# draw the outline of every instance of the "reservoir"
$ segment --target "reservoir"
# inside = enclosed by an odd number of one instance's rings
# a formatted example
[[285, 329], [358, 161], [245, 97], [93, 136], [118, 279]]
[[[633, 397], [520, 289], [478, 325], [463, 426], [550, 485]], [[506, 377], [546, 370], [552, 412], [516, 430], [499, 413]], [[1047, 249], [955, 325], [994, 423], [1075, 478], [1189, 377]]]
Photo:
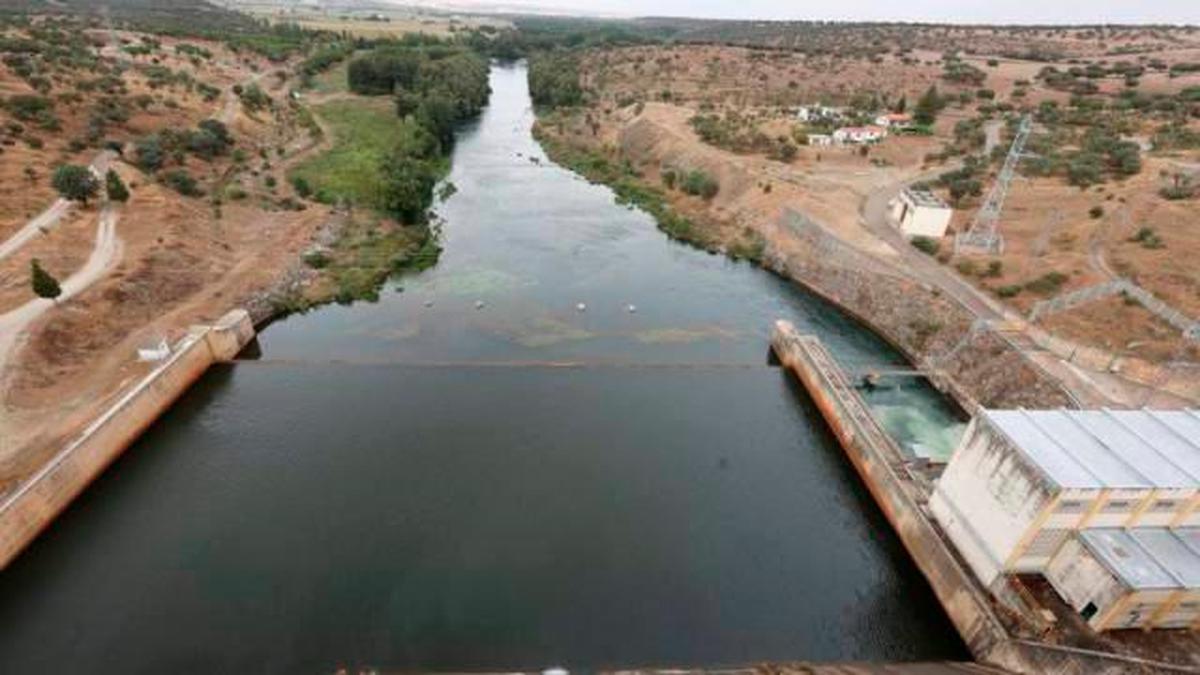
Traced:
[[[716, 665], [778, 660], [921, 660], [966, 658], [957, 634], [798, 383], [768, 361], [770, 322], [781, 317], [822, 338], [846, 368], [857, 370], [904, 364], [899, 354], [831, 306], [765, 271], [669, 241], [646, 215], [614, 203], [612, 193], [550, 163], [529, 133], [533, 118], [522, 65], [493, 67], [491, 106], [459, 134], [450, 177], [457, 191], [437, 206], [445, 252], [433, 269], [389, 282], [378, 302], [328, 307], [274, 324], [261, 335], [258, 357], [212, 370], [0, 577], [0, 672], [331, 672], [339, 668], [470, 670]], [[914, 455], [946, 456], [963, 426], [934, 391], [912, 380], [867, 397], [889, 432]]]

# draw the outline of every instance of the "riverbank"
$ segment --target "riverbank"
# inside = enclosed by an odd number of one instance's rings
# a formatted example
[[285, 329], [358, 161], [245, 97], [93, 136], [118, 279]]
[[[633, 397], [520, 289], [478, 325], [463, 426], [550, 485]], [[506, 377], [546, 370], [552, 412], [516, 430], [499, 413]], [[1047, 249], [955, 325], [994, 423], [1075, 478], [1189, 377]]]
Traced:
[[[607, 137], [588, 134], [578, 115], [560, 112], [540, 116], [533, 132], [549, 157], [592, 181], [612, 187], [619, 202], [635, 204], [650, 213], [669, 236], [707, 250], [749, 260], [800, 284], [854, 316], [926, 371], [935, 384], [955, 397], [967, 412], [977, 407], [1052, 407], [1073, 405], [1072, 395], [1048, 373], [1023, 356], [1012, 344], [990, 331], [976, 329], [973, 313], [937, 288], [920, 282], [892, 262], [871, 253], [870, 246], [853, 246], [809, 216], [771, 201], [757, 210], [734, 207], [729, 196], [719, 207], [701, 196], [687, 196], [664, 186], [663, 174], [705, 171], [719, 178], [718, 190], [771, 192], [764, 184], [777, 180], [771, 176], [756, 176], [747, 167], [723, 161], [710, 150], [705, 159], [680, 155], [671, 145], [647, 130], [648, 122], [631, 122], [618, 133], [617, 142], [599, 144]], [[856, 214], [858, 206], [850, 194], [842, 209]]]

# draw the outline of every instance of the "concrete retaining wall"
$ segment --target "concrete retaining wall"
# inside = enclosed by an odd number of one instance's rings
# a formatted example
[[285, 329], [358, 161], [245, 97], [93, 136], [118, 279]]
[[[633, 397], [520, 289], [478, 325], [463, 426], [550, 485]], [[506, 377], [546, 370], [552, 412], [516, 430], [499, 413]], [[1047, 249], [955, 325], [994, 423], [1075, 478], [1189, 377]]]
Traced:
[[232, 360], [255, 334], [248, 314], [242, 310], [233, 310], [211, 327], [194, 327], [172, 350], [171, 355], [72, 440], [43, 467], [0, 504], [0, 570], [4, 568], [98, 476], [117, 458], [214, 363]]
[[894, 265], [864, 253], [843, 242], [818, 223], [790, 209], [783, 214], [767, 244], [763, 266], [800, 283], [857, 318], [905, 354], [915, 364], [934, 375], [935, 384], [950, 391], [968, 410], [975, 404], [996, 408], [1028, 407], [1032, 408], [1073, 407], [1070, 396], [1056, 380], [1014, 347], [988, 331], [972, 332], [973, 315], [950, 296], [920, 283]]

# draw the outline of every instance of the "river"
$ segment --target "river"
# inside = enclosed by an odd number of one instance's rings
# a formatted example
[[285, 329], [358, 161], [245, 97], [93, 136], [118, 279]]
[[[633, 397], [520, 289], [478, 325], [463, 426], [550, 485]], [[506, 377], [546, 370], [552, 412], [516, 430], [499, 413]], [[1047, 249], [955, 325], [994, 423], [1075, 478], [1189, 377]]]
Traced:
[[[775, 275], [667, 240], [646, 214], [616, 205], [610, 192], [550, 163], [530, 135], [532, 117], [523, 66], [493, 68], [491, 103], [480, 119], [461, 130], [453, 158], [455, 194], [439, 205], [445, 251], [436, 268], [391, 282], [378, 303], [333, 306], [277, 323], [261, 334], [259, 358], [213, 369], [0, 577], [0, 672], [330, 672], [340, 666], [447, 670], [731, 664], [771, 660], [910, 660], [966, 657], [961, 641], [798, 383], [768, 361], [768, 332], [777, 317], [819, 334], [848, 368], [904, 363], [897, 353], [838, 311]], [[911, 382], [869, 397], [890, 431], [915, 454], [945, 454], [962, 425], [932, 389]]]

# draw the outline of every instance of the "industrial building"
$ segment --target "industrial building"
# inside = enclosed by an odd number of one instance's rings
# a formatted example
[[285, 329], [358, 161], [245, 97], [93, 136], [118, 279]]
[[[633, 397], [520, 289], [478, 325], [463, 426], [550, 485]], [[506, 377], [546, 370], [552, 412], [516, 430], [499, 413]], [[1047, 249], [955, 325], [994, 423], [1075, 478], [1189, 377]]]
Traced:
[[890, 204], [892, 218], [904, 235], [911, 238], [917, 236], [939, 238], [944, 235], [950, 223], [953, 211], [945, 202], [929, 191], [909, 188], [902, 191]]
[[1045, 576], [1061, 597], [1095, 630], [1133, 628], [1195, 628], [1200, 626], [1200, 529], [1135, 528], [1131, 529], [1105, 528], [1079, 531], [1060, 548], [1048, 565]]
[[1076, 532], [1101, 528], [1180, 528], [1200, 526], [1200, 416], [1195, 411], [1021, 410], [985, 410], [975, 417], [937, 483], [929, 503], [930, 512], [979, 580], [990, 588], [1007, 573], [1045, 573], [1049, 564]]

